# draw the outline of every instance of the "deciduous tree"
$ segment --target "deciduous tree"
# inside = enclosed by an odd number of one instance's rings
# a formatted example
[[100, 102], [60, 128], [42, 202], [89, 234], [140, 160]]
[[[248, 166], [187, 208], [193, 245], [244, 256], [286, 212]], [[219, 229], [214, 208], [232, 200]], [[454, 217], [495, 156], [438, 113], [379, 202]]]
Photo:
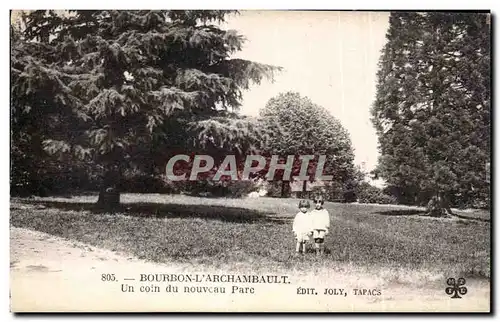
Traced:
[[[326, 159], [323, 174], [328, 175], [333, 175], [333, 180], [341, 182], [346, 181], [354, 175], [354, 154], [350, 139], [349, 134], [339, 121], [324, 108], [312, 102], [309, 98], [300, 96], [297, 92], [287, 92], [270, 99], [266, 105], [260, 112], [260, 122], [269, 135], [268, 152], [283, 157], [283, 163], [288, 155], [296, 155], [291, 177], [299, 175], [301, 166], [300, 155], [311, 155], [316, 157], [310, 163], [307, 174], [312, 181], [316, 179], [315, 174], [320, 155], [324, 155]], [[303, 193], [305, 190], [307, 181], [303, 182]], [[282, 184], [286, 185], [288, 183], [285, 179]]]

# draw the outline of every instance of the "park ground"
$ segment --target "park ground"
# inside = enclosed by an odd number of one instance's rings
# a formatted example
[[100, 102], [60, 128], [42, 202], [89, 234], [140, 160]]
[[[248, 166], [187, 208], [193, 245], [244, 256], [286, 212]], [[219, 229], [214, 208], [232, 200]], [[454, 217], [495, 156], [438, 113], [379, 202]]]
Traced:
[[[94, 209], [95, 195], [66, 198], [11, 199], [11, 307], [12, 311], [302, 311], [489, 311], [490, 289], [490, 230], [489, 213], [482, 211], [457, 211], [460, 217], [442, 219], [425, 217], [421, 208], [399, 206], [325, 203], [331, 215], [331, 231], [326, 241], [327, 253], [322, 259], [311, 253], [295, 257], [291, 222], [295, 213], [297, 200], [268, 198], [236, 199], [199, 198], [180, 195], [139, 194], [123, 194], [122, 209], [116, 214], [100, 213]], [[255, 294], [161, 294], [120, 292], [121, 284], [147, 286], [153, 283], [138, 283], [139, 273], [260, 274], [284, 274], [290, 277], [291, 285], [253, 284]], [[460, 299], [453, 299], [445, 293], [446, 281], [450, 277], [466, 277], [467, 294]], [[313, 287], [322, 294], [323, 288], [342, 288], [349, 293], [347, 297], [297, 295], [298, 286], [306, 288]], [[380, 295], [354, 295], [354, 288], [380, 291]], [[102, 274], [115, 274], [119, 282], [102, 281]], [[135, 281], [124, 282], [126, 277], [133, 277]]]

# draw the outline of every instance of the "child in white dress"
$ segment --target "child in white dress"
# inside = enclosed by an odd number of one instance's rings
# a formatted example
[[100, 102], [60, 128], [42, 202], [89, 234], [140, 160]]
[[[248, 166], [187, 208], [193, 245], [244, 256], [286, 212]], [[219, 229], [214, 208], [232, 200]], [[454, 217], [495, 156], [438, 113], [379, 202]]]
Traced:
[[308, 212], [310, 205], [309, 201], [305, 200], [301, 200], [298, 206], [300, 210], [296, 215], [294, 219], [292, 229], [294, 233], [295, 237], [297, 241], [296, 246], [296, 253], [301, 253], [299, 252], [306, 253], [306, 244], [312, 234], [311, 221], [310, 214], [309, 216]]
[[324, 207], [323, 209], [324, 200], [322, 196], [318, 195], [313, 198], [315, 208], [310, 213], [311, 222], [311, 226], [315, 243], [316, 254], [319, 255], [324, 253], [324, 238], [328, 234], [330, 226], [330, 217], [328, 212]]

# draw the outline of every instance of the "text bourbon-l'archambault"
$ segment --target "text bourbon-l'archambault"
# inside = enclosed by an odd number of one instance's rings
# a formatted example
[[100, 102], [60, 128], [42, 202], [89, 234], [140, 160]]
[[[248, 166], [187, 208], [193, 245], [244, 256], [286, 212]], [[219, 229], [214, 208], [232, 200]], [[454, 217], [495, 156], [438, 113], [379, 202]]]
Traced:
[[251, 275], [245, 274], [241, 275], [227, 274], [163, 274], [154, 273], [156, 274], [140, 274], [140, 282], [177, 282], [184, 283], [182, 282], [195, 283], [207, 283], [205, 282], [214, 283], [261, 283], [290, 284], [289, 276], [283, 275]]

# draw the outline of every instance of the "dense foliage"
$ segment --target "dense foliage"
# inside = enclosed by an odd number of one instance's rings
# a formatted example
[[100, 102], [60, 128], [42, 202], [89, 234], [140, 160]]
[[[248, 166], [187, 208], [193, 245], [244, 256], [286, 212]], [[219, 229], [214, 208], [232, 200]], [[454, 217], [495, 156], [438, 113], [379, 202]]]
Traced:
[[253, 82], [259, 83], [263, 77], [270, 77], [279, 68], [231, 57], [240, 50], [245, 39], [234, 30], [223, 30], [217, 25], [231, 12], [221, 11], [108, 11], [71, 10], [63, 14], [43, 10], [30, 12], [23, 16], [23, 29], [12, 37], [11, 64], [11, 85], [12, 145], [21, 150], [14, 159], [14, 167], [24, 168], [14, 174], [33, 169], [32, 165], [46, 154], [58, 157], [63, 164], [83, 163], [102, 176], [101, 189], [118, 189], [125, 170], [133, 168], [151, 172], [157, 165], [152, 160], [162, 159], [165, 154], [179, 148], [186, 149], [189, 143], [203, 149], [209, 141], [239, 147], [241, 152], [247, 149], [258, 139], [245, 132], [234, 133], [231, 121], [225, 111], [237, 111], [244, 90]]
[[[315, 175], [319, 159], [322, 155], [326, 157], [323, 171], [323, 175], [332, 175], [335, 182], [347, 183], [354, 175], [354, 154], [349, 134], [339, 121], [324, 108], [313, 103], [309, 98], [300, 96], [297, 92], [287, 92], [270, 99], [266, 105], [260, 112], [261, 127], [269, 134], [267, 152], [271, 155], [278, 155], [282, 157], [282, 162], [286, 162], [286, 156], [291, 155], [296, 156], [292, 171], [291, 179], [300, 174], [302, 160], [298, 157], [308, 155], [315, 157], [310, 161], [307, 173], [311, 181], [318, 180]], [[276, 174], [282, 177], [283, 170]]]
[[387, 40], [379, 66], [376, 100], [372, 110], [373, 120], [377, 130], [381, 155], [378, 172], [405, 202], [417, 203], [431, 199], [434, 206], [430, 211], [437, 215], [444, 214], [445, 209], [449, 212], [449, 205], [461, 206], [472, 205], [480, 201], [487, 204], [490, 192], [487, 168], [490, 163], [490, 111], [491, 107], [490, 88], [490, 31], [489, 16], [481, 13], [399, 12], [391, 14]]

